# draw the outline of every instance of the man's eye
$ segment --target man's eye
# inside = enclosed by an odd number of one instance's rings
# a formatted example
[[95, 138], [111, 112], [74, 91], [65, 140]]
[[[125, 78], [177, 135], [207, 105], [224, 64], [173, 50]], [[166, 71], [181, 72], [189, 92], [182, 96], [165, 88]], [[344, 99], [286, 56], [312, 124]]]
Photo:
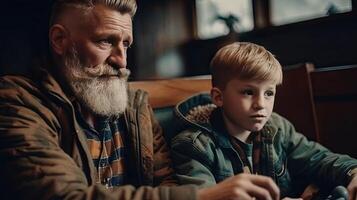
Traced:
[[241, 93], [241, 94], [246, 95], [253, 95], [253, 91], [251, 90], [243, 90]]
[[130, 42], [129, 41], [125, 41], [123, 42], [124, 48], [130, 48], [131, 46]]
[[112, 44], [109, 40], [103, 39], [105, 40], [99, 40], [97, 43], [100, 45], [107, 46], [111, 46]]

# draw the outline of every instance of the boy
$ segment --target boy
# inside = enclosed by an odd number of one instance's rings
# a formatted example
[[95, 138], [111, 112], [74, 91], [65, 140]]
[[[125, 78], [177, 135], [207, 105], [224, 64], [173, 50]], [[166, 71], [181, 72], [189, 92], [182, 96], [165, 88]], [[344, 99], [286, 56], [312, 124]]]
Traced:
[[310, 182], [328, 191], [340, 184], [347, 186], [350, 199], [356, 199], [357, 183], [357, 160], [345, 155], [334, 154], [319, 144], [308, 140], [301, 134], [296, 132], [292, 124], [284, 118], [273, 112], [274, 99], [277, 85], [282, 83], [282, 71], [281, 66], [271, 53], [261, 46], [250, 43], [237, 42], [226, 46], [219, 50], [211, 62], [212, 76], [212, 87], [210, 96], [203, 94], [192, 97], [176, 106], [176, 113], [179, 118], [188, 128], [172, 140], [172, 155], [181, 183], [192, 183], [204, 187], [216, 184], [231, 176], [235, 176], [241, 187], [237, 191], [243, 199], [272, 199], [271, 185], [268, 180], [260, 181], [256, 178], [270, 177], [279, 188], [281, 197], [299, 197]]

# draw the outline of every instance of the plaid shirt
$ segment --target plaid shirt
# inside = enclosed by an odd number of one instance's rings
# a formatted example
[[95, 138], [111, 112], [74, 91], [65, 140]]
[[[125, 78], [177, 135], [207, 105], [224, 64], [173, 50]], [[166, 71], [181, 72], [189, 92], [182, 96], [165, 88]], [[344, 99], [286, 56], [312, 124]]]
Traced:
[[89, 149], [93, 159], [93, 161], [98, 173], [96, 182], [102, 184], [109, 188], [116, 186], [125, 185], [125, 160], [127, 151], [124, 142], [124, 137], [127, 132], [123, 117], [115, 120], [103, 119], [103, 118], [98, 121], [97, 131], [85, 123], [83, 119], [79, 120], [87, 137], [87, 141]]
[[236, 138], [232, 136], [230, 136], [230, 140], [233, 147], [238, 153], [244, 165], [244, 167], [243, 172], [248, 173], [261, 174], [260, 165], [261, 148], [262, 146], [261, 137], [261, 133], [259, 132], [252, 132], [248, 138], [248, 140], [252, 142], [252, 144], [243, 143], [243, 142]]

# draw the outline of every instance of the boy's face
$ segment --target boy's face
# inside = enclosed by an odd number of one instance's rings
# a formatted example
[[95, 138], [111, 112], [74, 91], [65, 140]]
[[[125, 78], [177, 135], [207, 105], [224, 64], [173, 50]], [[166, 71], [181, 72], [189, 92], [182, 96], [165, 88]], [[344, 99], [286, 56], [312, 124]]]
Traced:
[[276, 84], [272, 81], [258, 81], [246, 80], [232, 79], [227, 83], [226, 87], [223, 91], [217, 88], [212, 88], [212, 99], [215, 104], [223, 109], [226, 126], [233, 128], [235, 134], [246, 132], [257, 131], [261, 130], [270, 117], [273, 109], [276, 89]]

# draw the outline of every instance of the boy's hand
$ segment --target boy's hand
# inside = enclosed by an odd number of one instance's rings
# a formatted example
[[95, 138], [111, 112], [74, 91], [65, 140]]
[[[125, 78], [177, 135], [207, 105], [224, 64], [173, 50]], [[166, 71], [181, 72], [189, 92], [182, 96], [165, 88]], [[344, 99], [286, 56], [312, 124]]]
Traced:
[[212, 187], [199, 190], [198, 195], [198, 200], [217, 200], [221, 199], [228, 200], [228, 199], [241, 200], [249, 199], [250, 200], [254, 199], [265, 200], [280, 200], [280, 192], [278, 187], [271, 178], [265, 176], [248, 174], [240, 174], [229, 178], [223, 181]]
[[354, 176], [350, 182], [347, 188], [349, 195], [349, 200], [357, 200], [357, 174], [354, 174]]

